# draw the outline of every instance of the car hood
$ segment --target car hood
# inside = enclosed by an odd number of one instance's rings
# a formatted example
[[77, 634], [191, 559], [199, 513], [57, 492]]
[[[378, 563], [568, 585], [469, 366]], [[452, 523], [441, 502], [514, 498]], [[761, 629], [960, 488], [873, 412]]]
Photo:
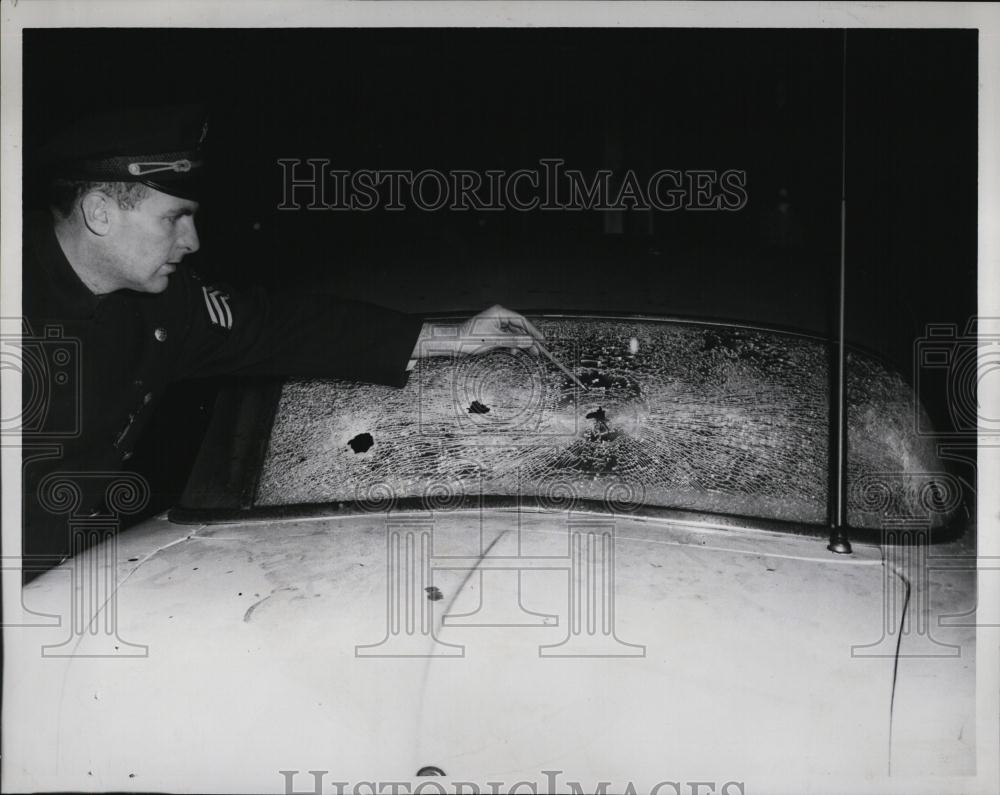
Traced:
[[850, 557], [830, 554], [817, 539], [643, 518], [521, 509], [380, 514], [194, 527], [154, 519], [63, 564], [23, 589], [23, 603], [39, 619], [29, 644], [18, 644], [7, 658], [19, 685], [5, 694], [8, 710], [35, 717], [33, 729], [5, 737], [5, 772], [23, 788], [286, 792], [285, 771], [303, 771], [293, 786], [312, 790], [308, 770], [328, 770], [331, 782], [408, 780], [429, 764], [465, 781], [537, 781], [546, 790], [544, 771], [561, 771], [561, 781], [612, 782], [613, 790], [695, 779], [709, 769], [760, 782], [772, 776], [885, 775], [888, 756], [894, 660], [889, 656], [858, 658], [851, 649], [884, 638], [885, 570], [879, 548], [858, 544]]

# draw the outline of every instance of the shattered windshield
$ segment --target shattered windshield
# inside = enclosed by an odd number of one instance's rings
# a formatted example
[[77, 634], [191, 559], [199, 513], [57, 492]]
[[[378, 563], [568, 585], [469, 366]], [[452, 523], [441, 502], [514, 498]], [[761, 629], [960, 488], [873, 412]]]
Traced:
[[[638, 511], [651, 506], [812, 523], [823, 523], [827, 511], [830, 384], [827, 344], [811, 337], [747, 327], [623, 319], [533, 318], [554, 358], [580, 379], [585, 389], [547, 358], [513, 350], [419, 360], [403, 389], [327, 380], [295, 380], [284, 385], [254, 503], [266, 506], [339, 502], [383, 510], [413, 497], [429, 509], [454, 507], [483, 496], [529, 497], [542, 506], [562, 509], [596, 503], [614, 511]], [[878, 361], [858, 352], [849, 354], [849, 519], [855, 527], [876, 527], [885, 516], [946, 515], [948, 496], [932, 478], [943, 469], [927, 439], [914, 433], [915, 398], [909, 384]]]

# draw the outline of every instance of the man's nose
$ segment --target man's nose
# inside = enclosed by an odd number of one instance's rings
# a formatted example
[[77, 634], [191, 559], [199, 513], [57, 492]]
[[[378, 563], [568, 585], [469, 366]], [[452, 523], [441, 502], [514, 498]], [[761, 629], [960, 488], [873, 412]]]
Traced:
[[188, 217], [184, 219], [183, 230], [177, 244], [187, 252], [192, 254], [199, 250], [200, 244], [198, 235], [193, 217]]

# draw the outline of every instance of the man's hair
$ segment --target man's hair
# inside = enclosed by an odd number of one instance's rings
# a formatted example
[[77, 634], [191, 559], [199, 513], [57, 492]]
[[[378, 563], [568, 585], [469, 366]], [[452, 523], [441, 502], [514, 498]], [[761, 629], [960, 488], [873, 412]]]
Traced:
[[49, 205], [64, 219], [71, 216], [78, 201], [87, 193], [94, 190], [102, 192], [115, 200], [121, 209], [132, 210], [149, 195], [150, 189], [146, 184], [135, 182], [101, 182], [54, 179], [50, 185]]

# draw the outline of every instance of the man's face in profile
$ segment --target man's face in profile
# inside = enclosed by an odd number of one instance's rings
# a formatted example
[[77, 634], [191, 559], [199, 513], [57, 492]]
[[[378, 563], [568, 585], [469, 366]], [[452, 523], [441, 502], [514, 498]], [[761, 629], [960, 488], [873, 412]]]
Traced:
[[129, 289], [141, 292], [158, 293], [166, 289], [169, 276], [185, 256], [198, 250], [199, 241], [193, 217], [199, 206], [197, 202], [169, 195], [151, 188], [149, 194], [132, 209], [115, 208], [108, 241], [108, 266], [120, 289]]

